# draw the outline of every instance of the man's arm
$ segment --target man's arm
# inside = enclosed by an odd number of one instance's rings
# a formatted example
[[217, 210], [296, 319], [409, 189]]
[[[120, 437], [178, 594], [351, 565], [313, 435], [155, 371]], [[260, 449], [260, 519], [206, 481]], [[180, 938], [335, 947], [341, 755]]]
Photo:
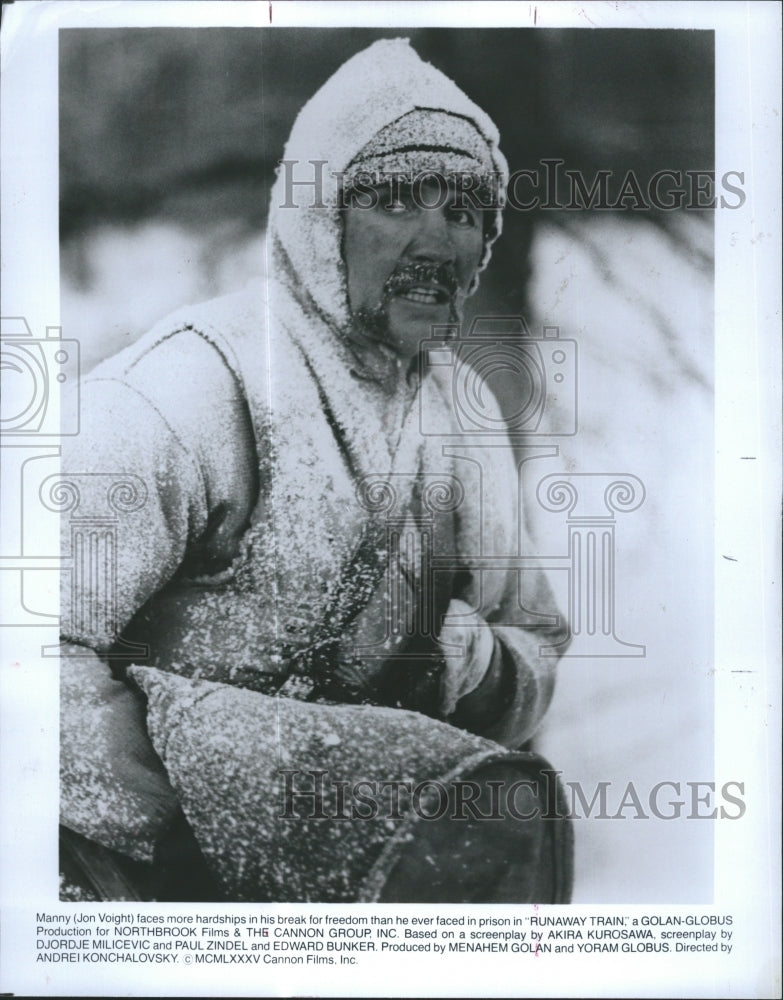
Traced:
[[[547, 576], [531, 559], [533, 549], [526, 528], [525, 505], [519, 461], [509, 439], [502, 434], [502, 412], [488, 386], [482, 385], [482, 415], [497, 432], [484, 447], [479, 439], [465, 435], [459, 444], [448, 447], [455, 459], [452, 471], [465, 493], [457, 517], [454, 589], [439, 637], [446, 661], [441, 707], [447, 721], [510, 747], [520, 747], [539, 726], [553, 695], [557, 660], [568, 643], [568, 626], [555, 601]], [[454, 406], [451, 381], [438, 370], [433, 374], [449, 412]], [[449, 645], [468, 650], [468, 658], [449, 657]], [[550, 623], [530, 626], [530, 613]], [[509, 567], [509, 560], [522, 555], [520, 569]], [[485, 567], [472, 567], [473, 557], [480, 557]], [[498, 560], [498, 569], [485, 565], [494, 558]]]
[[[62, 476], [74, 484], [79, 501], [71, 516], [62, 515], [63, 551], [70, 549], [106, 516], [109, 490], [116, 488], [111, 516], [115, 547], [92, 552], [99, 564], [91, 570], [65, 575], [61, 593], [63, 654], [61, 662], [61, 817], [64, 824], [104, 845], [143, 860], [151, 860], [156, 841], [177, 813], [178, 803], [146, 732], [144, 699], [136, 689], [115, 678], [106, 656], [132, 615], [177, 571], [191, 543], [203, 539], [213, 506], [234, 488], [234, 465], [213, 468], [203, 460], [208, 451], [204, 438], [212, 433], [211, 421], [224, 423], [242, 412], [236, 405], [235, 381], [215, 350], [194, 333], [182, 333], [128, 363], [122, 355], [105, 364], [83, 383], [81, 433], [63, 444]], [[242, 453], [241, 439], [232, 455]], [[241, 484], [233, 493], [242, 496]]]
[[[489, 656], [474, 667], [474, 671], [487, 664], [479, 682], [460, 697], [447, 721], [513, 748], [521, 746], [536, 730], [548, 708], [554, 691], [557, 661], [562, 649], [555, 651], [549, 647], [567, 640], [567, 629], [562, 618], [557, 626], [529, 629], [519, 625], [506, 625], [483, 622], [479, 619], [473, 626], [489, 646]], [[548, 584], [541, 573], [537, 583], [541, 603], [535, 605], [536, 610], [557, 614]], [[447, 626], [440, 635], [447, 637], [450, 630]], [[503, 621], [500, 613], [495, 617]]]
[[63, 646], [60, 673], [60, 732], [61, 822], [74, 831], [140, 861], [152, 861], [158, 840], [178, 814], [179, 802], [147, 735], [144, 697], [121, 681], [114, 678], [108, 665], [91, 649], [73, 644]]

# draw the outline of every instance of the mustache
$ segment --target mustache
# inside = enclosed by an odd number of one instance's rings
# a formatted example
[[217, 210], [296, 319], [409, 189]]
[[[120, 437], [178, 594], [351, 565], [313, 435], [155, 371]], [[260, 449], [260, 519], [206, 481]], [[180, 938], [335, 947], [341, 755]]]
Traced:
[[438, 263], [432, 262], [409, 262], [398, 264], [384, 284], [383, 292], [385, 297], [396, 295], [418, 285], [435, 285], [445, 290], [449, 297], [453, 297], [458, 288], [458, 280], [455, 267], [451, 262]]

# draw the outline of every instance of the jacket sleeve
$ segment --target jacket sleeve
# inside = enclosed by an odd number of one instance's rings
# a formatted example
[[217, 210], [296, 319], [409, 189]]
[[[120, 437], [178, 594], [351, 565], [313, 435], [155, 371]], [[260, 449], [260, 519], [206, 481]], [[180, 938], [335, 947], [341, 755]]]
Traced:
[[65, 505], [61, 519], [63, 556], [70, 557], [71, 571], [63, 575], [61, 595], [61, 821], [79, 833], [140, 860], [151, 860], [155, 843], [177, 813], [178, 802], [146, 733], [144, 700], [136, 689], [115, 678], [106, 656], [132, 615], [176, 573], [191, 543], [203, 537], [216, 504], [226, 495], [243, 496], [235, 481], [234, 446], [221, 466], [204, 461], [210, 438], [219, 440], [233, 420], [243, 421], [234, 379], [215, 349], [195, 333], [183, 332], [126, 362], [121, 355], [102, 366], [81, 385], [80, 434], [63, 443], [60, 495]]
[[[492, 630], [495, 648], [485, 675], [478, 687], [458, 702], [456, 711], [448, 721], [515, 749], [531, 737], [543, 718], [553, 695], [557, 661], [568, 644], [569, 632], [565, 617], [558, 608], [546, 573], [536, 564], [535, 553], [526, 525], [526, 505], [529, 499], [523, 492], [520, 460], [507, 436], [500, 433], [484, 446], [474, 438], [450, 450], [455, 457], [454, 474], [459, 477], [465, 494], [463, 513], [458, 517], [457, 548], [461, 571], [454, 577], [458, 583], [453, 595], [474, 608]], [[487, 389], [483, 401], [496, 426], [502, 426], [501, 411]], [[480, 556], [481, 566], [477, 566], [473, 556]]]
[[535, 732], [548, 708], [554, 691], [557, 660], [567, 644], [568, 633], [563, 617], [558, 613], [548, 581], [541, 570], [529, 570], [522, 575], [531, 577], [528, 592], [530, 596], [526, 607], [553, 616], [557, 624], [534, 628], [529, 626], [508, 624], [521, 614], [511, 585], [503, 603], [486, 624], [493, 630], [494, 651], [484, 679], [475, 690], [461, 699], [453, 717], [448, 721], [512, 748], [518, 748]]

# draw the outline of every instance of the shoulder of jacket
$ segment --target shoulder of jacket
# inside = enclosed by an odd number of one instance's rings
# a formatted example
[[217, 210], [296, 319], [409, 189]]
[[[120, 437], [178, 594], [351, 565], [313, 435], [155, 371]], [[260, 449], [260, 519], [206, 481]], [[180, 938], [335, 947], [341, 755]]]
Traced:
[[266, 339], [266, 309], [262, 284], [254, 283], [242, 291], [199, 303], [178, 308], [163, 318], [131, 345], [101, 363], [87, 376], [88, 380], [111, 378], [126, 381], [142, 368], [146, 374], [158, 367], [161, 377], [169, 381], [187, 376], [189, 369], [202, 382], [219, 377], [219, 368], [226, 368], [242, 386], [248, 355], [251, 351], [255, 367], [265, 356], [264, 346]]

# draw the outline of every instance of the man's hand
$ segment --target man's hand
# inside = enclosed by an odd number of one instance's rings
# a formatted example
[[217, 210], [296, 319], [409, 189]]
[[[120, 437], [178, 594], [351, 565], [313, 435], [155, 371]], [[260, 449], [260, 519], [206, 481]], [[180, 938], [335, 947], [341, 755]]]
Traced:
[[439, 643], [446, 665], [441, 677], [440, 710], [445, 717], [453, 714], [460, 699], [477, 688], [488, 670], [494, 650], [494, 637], [491, 629], [480, 615], [476, 614], [464, 601], [451, 599], [439, 637]]

